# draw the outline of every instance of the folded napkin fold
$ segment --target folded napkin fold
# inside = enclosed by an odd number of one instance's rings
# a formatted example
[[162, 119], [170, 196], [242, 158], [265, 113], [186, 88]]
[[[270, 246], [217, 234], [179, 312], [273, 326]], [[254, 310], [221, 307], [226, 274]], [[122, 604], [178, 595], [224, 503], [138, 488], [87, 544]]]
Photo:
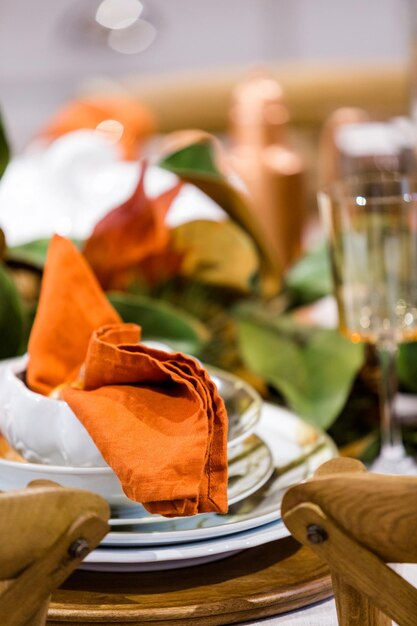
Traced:
[[127, 496], [133, 500], [143, 503], [148, 511], [168, 516], [187, 515], [210, 511], [227, 512], [227, 416], [224, 404], [208, 374], [195, 359], [179, 353], [171, 354], [139, 344], [141, 328], [134, 324], [124, 324], [106, 299], [86, 261], [71, 242], [56, 235], [50, 245], [38, 310], [29, 344], [28, 385], [34, 390], [47, 395], [58, 387], [60, 397], [66, 401], [88, 431], [106, 461], [115, 471]]

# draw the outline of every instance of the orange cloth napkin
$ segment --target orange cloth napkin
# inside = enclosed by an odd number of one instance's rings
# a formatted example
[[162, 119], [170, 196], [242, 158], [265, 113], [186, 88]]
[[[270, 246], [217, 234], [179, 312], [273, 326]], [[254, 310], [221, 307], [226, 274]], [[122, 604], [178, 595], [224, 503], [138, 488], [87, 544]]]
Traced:
[[144, 504], [148, 511], [168, 516], [187, 515], [210, 511], [227, 512], [227, 416], [224, 404], [206, 371], [194, 359], [179, 353], [171, 354], [139, 345], [140, 327], [134, 324], [124, 324], [108, 302], [84, 258], [68, 240], [55, 236], [50, 245], [38, 311], [29, 343], [28, 386], [45, 395], [61, 384], [60, 393], [89, 432], [106, 461], [115, 471], [127, 496]]

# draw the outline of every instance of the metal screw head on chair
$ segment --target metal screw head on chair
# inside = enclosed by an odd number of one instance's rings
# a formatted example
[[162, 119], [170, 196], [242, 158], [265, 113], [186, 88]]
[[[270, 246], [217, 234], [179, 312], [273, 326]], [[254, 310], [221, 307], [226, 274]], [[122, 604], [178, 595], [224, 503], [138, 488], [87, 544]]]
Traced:
[[314, 544], [318, 544], [322, 543], [328, 539], [328, 535], [325, 529], [320, 526], [316, 524], [310, 524], [307, 528], [307, 538], [310, 543]]
[[79, 538], [72, 543], [69, 548], [69, 552], [70, 556], [74, 558], [78, 558], [82, 559], [87, 555], [90, 550], [90, 546], [88, 542], [83, 538]]

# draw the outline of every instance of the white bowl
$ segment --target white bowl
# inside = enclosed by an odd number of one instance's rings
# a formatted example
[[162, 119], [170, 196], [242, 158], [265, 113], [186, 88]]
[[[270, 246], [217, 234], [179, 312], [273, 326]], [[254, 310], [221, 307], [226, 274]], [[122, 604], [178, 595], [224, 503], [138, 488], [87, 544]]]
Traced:
[[[26, 463], [4, 459], [0, 459], [1, 490], [5, 492], [24, 488], [34, 480], [48, 480], [65, 487], [77, 488], [90, 491], [106, 499], [111, 506], [124, 506], [133, 504], [123, 492], [119, 481], [110, 467], [86, 467], [76, 468], [64, 466], [44, 465], [37, 463]], [[140, 505], [136, 505], [142, 509], [145, 515], [145, 509]]]
[[[66, 466], [74, 468], [104, 468], [108, 466], [88, 433], [66, 402], [46, 397], [30, 390], [25, 383], [26, 356], [0, 368], [0, 431], [12, 447], [28, 461], [45, 465]], [[210, 374], [226, 404], [229, 416], [229, 449], [244, 441], [254, 430], [260, 417], [262, 402], [257, 393], [246, 383], [237, 377], [214, 368], [209, 368]]]
[[[52, 481], [66, 487], [78, 488], [96, 493], [106, 499], [113, 508], [118, 507], [134, 507], [134, 515], [140, 517], [149, 517], [153, 520], [160, 516], [150, 516], [142, 505], [131, 500], [125, 495], [118, 479], [110, 467], [78, 467], [58, 466], [12, 460], [5, 458], [0, 458], [0, 490], [5, 491], [21, 489], [34, 480], [45, 480]], [[258, 437], [254, 435], [230, 450], [228, 456], [229, 477], [228, 488], [228, 500], [230, 505], [240, 501], [256, 491], [269, 479], [273, 472], [274, 466], [271, 452], [267, 445]]]
[[31, 391], [24, 382], [24, 374], [28, 358], [24, 357], [2, 368], [0, 375], [0, 431], [12, 447], [31, 463], [83, 467], [108, 467], [101, 454], [87, 431], [71, 410], [66, 402], [53, 399]]

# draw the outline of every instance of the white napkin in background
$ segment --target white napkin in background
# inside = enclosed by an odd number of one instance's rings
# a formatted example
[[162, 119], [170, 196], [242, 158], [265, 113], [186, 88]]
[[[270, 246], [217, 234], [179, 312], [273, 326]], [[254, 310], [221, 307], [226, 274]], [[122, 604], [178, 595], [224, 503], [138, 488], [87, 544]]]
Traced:
[[[83, 239], [88, 236], [99, 219], [110, 210], [126, 200], [134, 191], [139, 175], [138, 163], [121, 160], [116, 147], [94, 131], [80, 130], [61, 137], [47, 147], [36, 146], [11, 161], [0, 183], [0, 227], [4, 230], [9, 245], [16, 245], [38, 238], [47, 237], [56, 232], [61, 235]], [[207, 196], [191, 185], [184, 185], [168, 213], [167, 222], [171, 227], [195, 219], [208, 219], [218, 221], [226, 218], [224, 211]], [[145, 190], [151, 197], [156, 196], [175, 184], [176, 177], [166, 170], [150, 166], [147, 171], [145, 182]]]

